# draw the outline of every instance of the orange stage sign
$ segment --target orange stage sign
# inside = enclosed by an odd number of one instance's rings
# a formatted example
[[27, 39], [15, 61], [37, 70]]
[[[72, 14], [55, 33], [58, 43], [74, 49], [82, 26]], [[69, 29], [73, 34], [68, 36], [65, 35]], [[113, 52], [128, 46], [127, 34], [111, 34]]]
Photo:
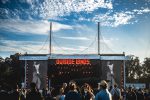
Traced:
[[65, 65], [63, 64], [71, 65], [75, 64], [88, 65], [90, 64], [90, 60], [86, 59], [57, 59], [56, 62], [57, 65]]

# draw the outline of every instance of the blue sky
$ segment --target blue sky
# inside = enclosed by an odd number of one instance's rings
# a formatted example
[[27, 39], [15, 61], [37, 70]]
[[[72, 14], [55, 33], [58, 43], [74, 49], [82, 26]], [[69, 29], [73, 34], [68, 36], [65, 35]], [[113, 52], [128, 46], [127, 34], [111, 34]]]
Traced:
[[101, 47], [101, 53], [121, 53], [125, 52], [126, 55], [134, 55], [139, 57], [142, 62], [145, 57], [150, 57], [150, 0], [0, 0], [0, 56], [4, 57], [8, 57], [12, 54], [19, 53], [25, 54], [23, 53], [27, 52], [30, 54], [36, 53], [39, 54], [47, 54], [49, 45], [48, 41], [49, 31], [49, 22], [53, 22], [52, 35], [52, 53], [65, 54], [97, 54], [97, 22], [101, 22], [101, 35], [100, 39]]

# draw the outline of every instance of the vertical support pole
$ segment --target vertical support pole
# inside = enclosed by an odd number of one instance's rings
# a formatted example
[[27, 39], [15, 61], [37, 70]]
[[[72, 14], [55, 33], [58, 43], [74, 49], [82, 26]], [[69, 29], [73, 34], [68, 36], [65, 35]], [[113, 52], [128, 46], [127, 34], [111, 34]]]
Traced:
[[24, 84], [24, 88], [26, 88], [26, 83], [27, 85], [26, 80], [27, 79], [26, 76], [27, 68], [26, 70], [27, 66], [27, 61], [25, 59], [25, 66], [24, 67], [25, 71], [25, 75]]
[[49, 41], [49, 53], [51, 56], [51, 40], [52, 28], [52, 22], [50, 22], [50, 31], [49, 36], [50, 34]]
[[[52, 46], [51, 43], [52, 31], [52, 22], [50, 22], [50, 32], [49, 36], [50, 34], [49, 38], [49, 42], [50, 40], [49, 45], [49, 52], [51, 58], [51, 51], [52, 53], [51, 46]], [[47, 82], [49, 88], [50, 90], [50, 82], [51, 78], [50, 80], [49, 76], [46, 76], [48, 77], [48, 84]], [[47, 70], [47, 75], [48, 75], [48, 71]], [[48, 59], [48, 61], [49, 61], [49, 60]]]
[[98, 22], [98, 31], [97, 29], [98, 33], [98, 39], [97, 37], [98, 41], [97, 39], [98, 43], [98, 54], [100, 58], [99, 57], [99, 61], [100, 67], [99, 65], [100, 72], [99, 70], [100, 74], [100, 79], [102, 79], [101, 74], [102, 76], [102, 61], [100, 53], [100, 22]]
[[98, 55], [100, 55], [100, 22], [98, 22]]

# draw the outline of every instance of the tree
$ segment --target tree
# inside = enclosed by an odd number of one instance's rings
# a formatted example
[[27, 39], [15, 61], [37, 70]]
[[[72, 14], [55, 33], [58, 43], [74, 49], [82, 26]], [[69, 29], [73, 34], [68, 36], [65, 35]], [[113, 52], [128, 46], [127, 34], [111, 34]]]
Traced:
[[131, 80], [134, 80], [134, 73], [133, 69], [134, 59], [132, 57], [131, 60], [126, 61], [126, 80], [127, 82], [131, 82]]
[[11, 87], [15, 85], [17, 84], [15, 83], [21, 83], [22, 73], [21, 75], [22, 71], [20, 67], [19, 54], [17, 53], [15, 54], [10, 56], [10, 58], [8, 57], [7, 56], [4, 60], [1, 56], [0, 59], [0, 84], [6, 84]]
[[7, 83], [8, 85], [9, 82], [12, 83], [9, 81], [12, 74], [13, 73], [11, 67], [11, 59], [7, 57], [8, 58], [4, 59], [1, 57], [0, 58], [0, 84], [6, 84]]
[[127, 61], [126, 64], [126, 78], [127, 82], [140, 82], [140, 81], [143, 76], [143, 72], [144, 74], [143, 69], [143, 68], [141, 64], [140, 65], [140, 61], [138, 57], [132, 57], [131, 60]]
[[21, 54], [17, 53], [15, 54], [10, 56], [10, 57], [12, 60], [11, 66], [13, 71], [12, 77], [11, 77], [14, 82], [14, 84], [19, 83], [21, 83], [21, 70], [20, 66], [19, 55]]
[[142, 66], [143, 66], [143, 73], [144, 71], [143, 75], [143, 79], [146, 83], [150, 82], [150, 58], [145, 58], [145, 59]]

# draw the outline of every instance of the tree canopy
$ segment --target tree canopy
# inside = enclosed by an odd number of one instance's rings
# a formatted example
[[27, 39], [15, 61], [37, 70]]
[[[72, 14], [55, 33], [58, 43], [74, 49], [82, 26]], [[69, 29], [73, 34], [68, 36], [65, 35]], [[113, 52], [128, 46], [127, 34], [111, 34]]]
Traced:
[[142, 63], [140, 63], [140, 61], [138, 57], [132, 57], [131, 60], [126, 61], [126, 78], [127, 82], [132, 83], [132, 82], [143, 83], [149, 83], [150, 81], [150, 58], [145, 58], [144, 62]]

